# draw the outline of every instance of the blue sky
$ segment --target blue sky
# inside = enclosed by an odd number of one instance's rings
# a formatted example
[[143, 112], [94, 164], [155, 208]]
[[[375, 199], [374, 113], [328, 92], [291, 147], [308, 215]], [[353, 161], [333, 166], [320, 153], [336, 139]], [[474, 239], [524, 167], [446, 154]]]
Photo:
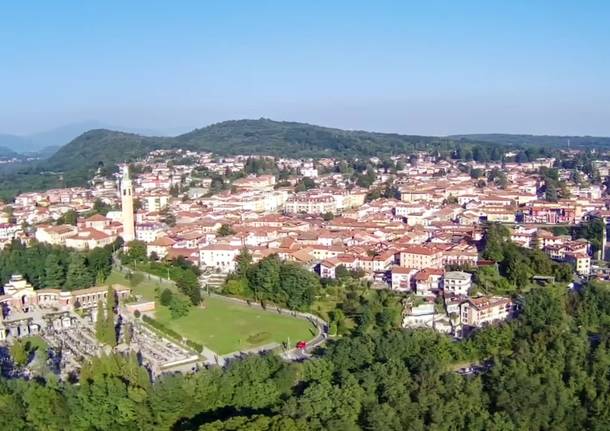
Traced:
[[54, 1], [5, 2], [0, 9], [0, 133], [29, 133], [77, 121], [94, 120], [118, 126], [168, 131], [195, 128], [226, 119], [267, 117], [272, 119], [302, 121], [344, 128], [440, 135], [453, 133], [496, 132], [610, 135], [610, 2], [604, 1], [321, 1], [292, 2], [286, 1]]

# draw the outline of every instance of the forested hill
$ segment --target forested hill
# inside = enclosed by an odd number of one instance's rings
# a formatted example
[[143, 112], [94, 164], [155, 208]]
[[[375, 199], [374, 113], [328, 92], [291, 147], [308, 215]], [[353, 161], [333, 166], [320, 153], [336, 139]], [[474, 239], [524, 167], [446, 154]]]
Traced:
[[85, 132], [67, 144], [63, 146], [44, 163], [44, 169], [58, 171], [68, 171], [76, 169], [88, 169], [95, 168], [101, 163], [110, 167], [120, 161], [129, 161], [137, 158], [155, 149], [169, 147], [172, 138], [154, 137], [147, 137], [135, 134], [101, 129], [96, 129]]
[[[318, 157], [367, 158], [373, 156], [384, 157], [396, 154], [409, 154], [417, 150], [438, 151], [444, 158], [469, 154], [477, 161], [500, 160], [503, 152], [498, 144], [504, 144], [505, 149], [522, 149], [529, 147], [529, 156], [536, 157], [548, 156], [550, 146], [554, 152], [561, 146], [549, 141], [552, 145], [545, 145], [546, 140], [534, 147], [531, 140], [546, 138], [517, 139], [515, 135], [467, 135], [447, 137], [436, 137], [344, 130], [294, 122], [280, 122], [267, 119], [253, 120], [237, 120], [221, 122], [174, 137], [153, 137], [104, 129], [96, 129], [85, 132], [62, 147], [46, 161], [20, 164], [6, 168], [0, 167], [0, 198], [9, 199], [22, 192], [57, 187], [83, 185], [101, 163], [108, 169], [116, 168], [116, 162], [131, 162], [153, 150], [177, 148], [211, 152], [222, 155], [253, 154], [295, 157]], [[587, 138], [572, 138], [572, 145], [578, 145]], [[610, 138], [590, 138], [605, 142], [610, 146]]]
[[215, 124], [172, 138], [150, 137], [102, 129], [88, 131], [64, 146], [45, 163], [48, 169], [61, 171], [81, 167], [93, 168], [100, 162], [108, 164], [134, 159], [154, 149], [167, 148], [180, 148], [203, 151], [208, 151], [223, 155], [240, 154], [264, 154], [281, 156], [302, 157], [334, 156], [357, 157], [403, 153], [419, 149], [428, 149], [432, 146], [443, 148], [451, 144], [450, 140], [443, 138], [342, 130], [294, 122], [279, 122], [266, 119], [257, 120], [235, 120]]
[[253, 153], [290, 156], [294, 157], [331, 156], [347, 156], [358, 157], [378, 155], [388, 155], [407, 152], [420, 148], [426, 148], [431, 145], [442, 145], [446, 143], [444, 138], [344, 130], [294, 122], [280, 122], [267, 119], [243, 120], [228, 121], [212, 125], [177, 137], [175, 140], [188, 147], [222, 153], [244, 154]]
[[455, 135], [449, 136], [450, 139], [457, 140], [461, 139], [513, 146], [535, 146], [566, 147], [583, 148], [606, 147], [610, 146], [610, 137], [574, 136], [536, 135], [514, 134], [466, 134], [462, 135]]

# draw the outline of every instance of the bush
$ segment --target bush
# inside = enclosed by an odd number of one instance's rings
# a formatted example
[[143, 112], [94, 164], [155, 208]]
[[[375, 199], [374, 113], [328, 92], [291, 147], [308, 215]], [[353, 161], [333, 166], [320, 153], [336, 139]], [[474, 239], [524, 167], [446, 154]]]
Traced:
[[192, 305], [190, 299], [183, 295], [172, 295], [171, 302], [170, 300], [169, 307], [172, 319], [176, 319], [184, 316], [188, 314]]
[[160, 301], [161, 305], [165, 306], [169, 306], [172, 301], [173, 295], [172, 291], [169, 288], [165, 288], [162, 292], [160, 296]]
[[203, 350], [203, 345], [199, 343], [193, 341], [189, 339], [187, 339], [186, 342], [186, 344], [194, 350], [199, 353]]
[[144, 321], [160, 331], [173, 338], [179, 340], [183, 339], [177, 332], [169, 328], [162, 323], [148, 316], [144, 315], [142, 317], [143, 321]]

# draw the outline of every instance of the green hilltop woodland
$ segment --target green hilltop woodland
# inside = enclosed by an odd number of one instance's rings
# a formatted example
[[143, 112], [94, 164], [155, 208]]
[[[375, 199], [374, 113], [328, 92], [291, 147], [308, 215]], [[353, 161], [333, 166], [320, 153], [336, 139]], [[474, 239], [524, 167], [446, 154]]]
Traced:
[[[174, 137], [151, 137], [102, 129], [97, 129], [86, 132], [65, 145], [43, 162], [21, 163], [0, 167], [0, 198], [9, 199], [22, 192], [66, 186], [84, 185], [98, 167], [103, 166], [107, 169], [114, 169], [117, 162], [133, 161], [156, 149], [183, 149], [212, 152], [221, 155], [250, 154], [296, 157], [337, 157], [346, 158], [381, 157], [423, 150], [435, 152], [442, 157], [459, 157], [466, 153], [474, 155], [473, 159], [481, 161], [500, 161], [504, 152], [495, 141], [488, 141], [478, 136], [434, 137], [344, 130], [294, 122], [280, 122], [267, 119], [252, 120], [237, 120], [221, 122]], [[557, 150], [538, 145], [528, 147], [528, 142], [515, 143], [499, 142], [509, 148], [515, 148], [529, 151], [531, 157], [546, 156]]]
[[387, 155], [437, 147], [448, 147], [446, 140], [441, 138], [340, 130], [300, 123], [276, 121], [262, 119], [228, 121], [208, 126], [173, 138], [149, 137], [101, 129], [87, 132], [63, 147], [47, 161], [46, 165], [49, 170], [62, 171], [78, 166], [95, 168], [99, 162], [110, 164], [139, 157], [154, 149], [165, 149], [178, 148], [200, 151], [209, 151], [220, 155], [249, 154], [262, 154], [280, 156], [307, 157], [341, 156], [348, 157], [358, 157], [378, 155]]

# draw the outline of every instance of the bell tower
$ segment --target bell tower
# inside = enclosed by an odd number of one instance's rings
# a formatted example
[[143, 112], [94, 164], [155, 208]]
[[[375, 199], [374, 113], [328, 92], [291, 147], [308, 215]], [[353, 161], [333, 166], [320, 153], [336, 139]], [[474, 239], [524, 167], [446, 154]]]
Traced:
[[123, 234], [122, 236], [125, 243], [135, 240], [135, 229], [133, 209], [133, 189], [132, 182], [129, 176], [129, 169], [127, 164], [122, 169], [123, 174], [122, 176], [120, 189], [121, 197], [122, 220], [123, 226]]

